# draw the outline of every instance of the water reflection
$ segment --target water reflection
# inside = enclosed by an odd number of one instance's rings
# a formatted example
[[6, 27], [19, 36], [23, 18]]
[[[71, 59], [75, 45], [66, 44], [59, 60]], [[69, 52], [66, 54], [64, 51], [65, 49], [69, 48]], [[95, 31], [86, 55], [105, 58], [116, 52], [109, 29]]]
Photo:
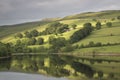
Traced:
[[[85, 59], [82, 59], [77, 57], [66, 55], [56, 55], [51, 54], [47, 55], [26, 55], [16, 56], [12, 57], [12, 60], [11, 58], [7, 59], [0, 59], [0, 70], [9, 70], [21, 72], [38, 73], [42, 74], [49, 75], [56, 77], [67, 77], [74, 76], [75, 78], [80, 77], [85, 77], [86, 80], [93, 79], [98, 80], [102, 80], [102, 79], [104, 75], [104, 71], [99, 71], [99, 68], [98, 70], [92, 67], [92, 65], [97, 61], [92, 60], [88, 60], [90, 64], [85, 64]], [[113, 80], [115, 79], [115, 77], [114, 73], [108, 72], [108, 77], [112, 79], [113, 78], [114, 78]], [[98, 63], [101, 63], [101, 61], [98, 61]], [[116, 80], [118, 79], [117, 77]], [[118, 74], [120, 74], [119, 72]]]

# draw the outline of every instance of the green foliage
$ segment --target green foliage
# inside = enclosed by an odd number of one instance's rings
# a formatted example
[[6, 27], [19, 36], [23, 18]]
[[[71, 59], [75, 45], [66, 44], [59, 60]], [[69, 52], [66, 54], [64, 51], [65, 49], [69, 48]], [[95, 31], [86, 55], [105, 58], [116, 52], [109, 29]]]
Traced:
[[98, 42], [94, 45], [97, 47], [103, 46], [102, 45], [102, 43], [100, 42]]
[[117, 19], [120, 20], [120, 16], [117, 16]]
[[41, 45], [44, 43], [44, 39], [42, 38], [38, 38], [36, 44]]
[[40, 47], [33, 48], [32, 47], [31, 52], [36, 53], [37, 52], [41, 53], [42, 51], [42, 53], [47, 51], [47, 50], [44, 46], [40, 46]]
[[92, 32], [93, 28], [91, 24], [92, 23], [86, 23], [82, 26], [85, 26], [83, 28], [75, 32], [70, 38], [70, 43], [74, 43], [79, 41], [87, 36]]
[[30, 34], [33, 36], [31, 37], [35, 37], [38, 36], [39, 32], [35, 29], [30, 32]]
[[96, 22], [98, 20], [95, 19], [91, 19]]
[[28, 31], [24, 32], [25, 36], [25, 37], [29, 38], [36, 37], [39, 35], [39, 32], [35, 29], [29, 32]]
[[83, 30], [84, 28], [89, 35], [91, 31], [92, 33], [93, 28], [91, 23], [86, 23], [83, 25]]
[[90, 41], [88, 45], [91, 47], [94, 47], [95, 45], [93, 41]]
[[23, 34], [25, 34], [25, 37], [30, 38], [32, 38], [32, 34], [31, 36], [30, 32], [27, 31]]
[[96, 28], [97, 30], [101, 29], [101, 25], [102, 26], [100, 22], [97, 22], [96, 24]]
[[69, 31], [68, 25], [67, 24], [63, 24], [61, 27], [57, 28], [57, 33], [63, 33], [67, 31], [68, 29]]
[[66, 45], [64, 49], [63, 47], [63, 52], [70, 52], [74, 50], [74, 47], [73, 46], [69, 44], [70, 45]]
[[98, 71], [98, 75], [101, 79], [103, 76], [103, 72], [102, 71]]
[[28, 45], [35, 45], [35, 44], [37, 40], [35, 38], [31, 38], [30, 40], [29, 38]]
[[60, 48], [65, 46], [66, 45], [66, 41], [64, 37], [54, 38], [51, 37], [49, 40], [51, 41], [49, 41], [52, 46], [50, 47], [50, 51], [48, 52], [55, 52], [55, 53], [60, 51]]
[[0, 57], [10, 56], [11, 54], [11, 47], [9, 43], [5, 44], [4, 44], [0, 42]]
[[111, 27], [112, 25], [112, 23], [111, 22], [107, 22], [106, 25], [107, 27]]
[[21, 33], [17, 33], [15, 36], [15, 37], [22, 38], [23, 38], [23, 35]]
[[41, 33], [44, 34], [56, 34], [57, 32], [57, 30], [56, 32], [57, 28], [61, 26], [62, 24], [58, 22], [55, 22], [53, 23]]
[[52, 44], [54, 41], [55, 37], [54, 36], [50, 36], [48, 40], [49, 44]]
[[67, 24], [63, 24], [59, 22], [55, 22], [53, 23], [40, 34], [46, 35], [49, 34], [56, 34], [66, 32], [68, 29], [69, 31], [68, 25]]
[[61, 37], [57, 38], [53, 38], [51, 42], [52, 45], [56, 47], [61, 47], [65, 46], [66, 42], [65, 38], [64, 37]]
[[76, 24], [72, 24], [72, 28], [75, 29], [76, 29], [77, 25]]

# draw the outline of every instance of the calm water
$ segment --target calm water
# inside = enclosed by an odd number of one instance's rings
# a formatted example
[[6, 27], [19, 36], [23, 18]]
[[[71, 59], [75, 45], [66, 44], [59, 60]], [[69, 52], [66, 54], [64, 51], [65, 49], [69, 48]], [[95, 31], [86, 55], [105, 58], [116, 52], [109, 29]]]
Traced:
[[68, 79], [73, 80], [120, 80], [120, 63], [119, 61], [115, 62], [102, 60], [94, 60], [85, 58], [81, 58], [72, 56], [64, 55], [54, 55], [50, 54], [52, 55], [33, 55], [15, 56], [14, 57], [7, 59], [0, 59], [0, 80], [70, 80]]
[[[64, 78], [57, 78], [49, 77], [41, 75], [35, 74], [27, 74], [23, 73], [9, 72], [0, 72], [0, 80], [68, 80]], [[6, 78], [6, 76], [7, 76], [7, 77]]]

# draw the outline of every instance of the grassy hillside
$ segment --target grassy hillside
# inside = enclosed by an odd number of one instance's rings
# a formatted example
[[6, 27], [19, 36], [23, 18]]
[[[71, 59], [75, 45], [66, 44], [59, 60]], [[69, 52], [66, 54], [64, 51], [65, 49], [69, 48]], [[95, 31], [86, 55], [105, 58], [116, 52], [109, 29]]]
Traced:
[[75, 15], [77, 14], [73, 15], [67, 16], [63, 18], [63, 20], [70, 19], [99, 19], [100, 18], [104, 19], [109, 18], [113, 18], [117, 16], [118, 14], [119, 16], [120, 10], [108, 10], [108, 11], [94, 12], [88, 12], [80, 14]]
[[0, 26], [0, 40], [4, 38], [6, 38], [10, 36], [15, 34], [16, 33], [21, 32], [27, 30], [33, 29], [37, 27], [40, 27], [45, 24], [50, 23], [47, 21], [36, 21], [38, 22], [33, 22], [25, 23], [21, 24], [11, 25]]
[[[73, 33], [77, 31], [83, 27], [83, 24], [90, 22], [94, 28], [95, 26], [98, 21], [101, 22], [102, 26], [102, 29], [98, 30], [94, 30], [90, 35], [76, 43], [72, 44], [74, 46], [78, 45], [79, 47], [82, 43], [84, 45], [88, 45], [90, 41], [93, 41], [94, 43], [101, 42], [103, 44], [108, 44], [108, 43], [112, 44], [116, 43], [120, 43], [120, 20], [117, 19], [118, 16], [120, 16], [120, 10], [112, 10], [110, 11], [92, 12], [83, 13], [75, 15], [68, 16], [61, 19], [61, 18], [44, 19], [43, 21], [27, 23], [14, 25], [6, 26], [0, 26], [0, 39], [1, 41], [6, 43], [9, 42], [15, 43], [19, 38], [15, 38], [14, 35], [17, 33], [22, 33], [22, 34], [26, 31], [30, 31], [34, 29], [39, 30], [37, 31], [42, 32], [47, 28], [49, 28], [52, 23], [57, 21], [58, 22], [65, 24], [68, 24], [68, 26], [70, 30], [65, 32], [61, 34], [56, 35], [54, 34], [40, 35], [34, 38], [36, 38], [37, 39], [41, 37], [44, 38], [44, 44], [40, 45], [31, 45], [27, 47], [33, 48], [37, 48], [41, 46], [43, 46], [47, 48], [49, 48], [50, 44], [49, 45], [48, 40], [49, 36], [62, 37], [63, 37], [67, 40], [69, 40], [71, 35], [73, 35]], [[96, 50], [99, 52], [120, 52], [119, 47], [120, 49], [120, 46], [118, 45], [115, 45], [113, 46], [94, 47], [90, 48], [77, 49], [73, 51], [74, 53], [85, 52], [92, 52]], [[112, 22], [112, 27], [107, 27], [106, 24], [108, 22]], [[28, 39], [24, 37], [21, 39], [19, 39], [23, 42], [26, 42]], [[72, 29], [72, 25], [75, 24], [77, 25], [76, 29]]]

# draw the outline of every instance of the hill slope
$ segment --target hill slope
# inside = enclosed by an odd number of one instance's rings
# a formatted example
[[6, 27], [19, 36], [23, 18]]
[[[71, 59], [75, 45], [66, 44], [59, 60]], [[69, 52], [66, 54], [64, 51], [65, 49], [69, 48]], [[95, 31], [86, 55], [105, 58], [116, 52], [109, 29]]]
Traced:
[[[42, 38], [44, 39], [44, 44], [40, 45], [30, 45], [27, 47], [34, 48], [38, 48], [42, 46], [43, 47], [48, 48], [52, 45], [50, 45], [48, 40], [50, 36], [59, 37], [64, 37], [66, 40], [70, 40], [70, 36], [74, 34], [73, 33], [77, 31], [83, 27], [83, 24], [88, 23], [88, 22], [92, 24], [93, 27], [95, 27], [95, 26], [98, 21], [101, 22], [102, 26], [102, 29], [98, 30], [94, 30], [90, 35], [76, 43], [72, 44], [72, 46], [76, 46], [87, 45], [92, 41], [95, 43], [99, 42], [106, 45], [106, 44], [110, 43], [111, 44], [120, 43], [120, 20], [117, 19], [118, 16], [120, 16], [120, 10], [112, 10], [110, 11], [92, 12], [83, 13], [69, 16], [67, 16], [61, 19], [61, 18], [50, 19], [46, 19], [42, 21], [27, 23], [15, 25], [5, 26], [0, 26], [0, 39], [1, 41], [6, 43], [9, 42], [15, 43], [17, 40], [21, 40], [23, 42], [27, 42], [28, 38], [25, 37], [24, 34], [25, 31], [30, 31], [34, 29], [35, 29], [40, 32], [40, 33], [45, 31], [48, 28], [55, 22], [60, 22], [62, 24], [67, 24], [69, 29], [68, 31], [65, 31], [61, 34], [58, 33], [57, 35], [52, 33], [53, 34], [47, 34], [36, 36], [35, 39]], [[84, 48], [83, 50], [78, 48], [74, 50], [76, 51], [74, 52], [85, 52], [83, 51], [88, 50], [88, 52], [91, 52], [97, 49], [97, 51], [99, 47], [95, 47], [93, 48]], [[16, 38], [13, 36], [17, 33], [22, 33], [24, 37], [22, 38]], [[107, 48], [103, 46], [104, 49], [106, 49], [101, 51], [113, 52], [111, 51], [113, 50], [109, 48], [112, 47], [114, 46], [111, 46], [108, 48]], [[107, 22], [111, 22], [112, 23], [112, 27], [107, 27], [106, 24]], [[72, 25], [74, 24], [77, 25], [75, 29], [73, 29]], [[116, 49], [120, 47], [119, 45], [116, 45], [117, 48]], [[119, 50], [115, 50], [119, 52], [120, 52]]]

